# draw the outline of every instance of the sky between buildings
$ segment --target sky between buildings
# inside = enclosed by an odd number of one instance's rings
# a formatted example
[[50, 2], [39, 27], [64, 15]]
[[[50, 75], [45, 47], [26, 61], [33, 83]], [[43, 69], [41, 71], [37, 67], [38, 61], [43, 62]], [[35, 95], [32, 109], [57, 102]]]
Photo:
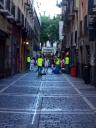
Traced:
[[[59, 14], [60, 14], [61, 10], [61, 9], [56, 6], [57, 0], [35, 0], [36, 4], [38, 1], [38, 4], [40, 8], [39, 7], [41, 15], [43, 15], [45, 12], [45, 15], [53, 17], [54, 15]], [[62, 0], [58, 0], [59, 2]]]

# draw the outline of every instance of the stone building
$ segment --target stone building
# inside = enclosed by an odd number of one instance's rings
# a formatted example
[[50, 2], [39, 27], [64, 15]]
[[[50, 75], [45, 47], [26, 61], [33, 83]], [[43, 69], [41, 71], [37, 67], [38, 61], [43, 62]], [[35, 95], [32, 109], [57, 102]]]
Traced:
[[92, 85], [93, 83], [96, 87], [96, 0], [90, 0], [92, 1], [88, 0], [88, 15], [89, 13], [88, 18], [88, 27], [89, 35], [90, 49], [90, 61], [91, 71], [90, 69], [91, 75], [91, 79]]
[[62, 8], [62, 9], [66, 7], [66, 11], [64, 12], [62, 12], [62, 16], [64, 23], [64, 39], [63, 44], [65, 51], [69, 51], [70, 53], [70, 55], [71, 65], [75, 65], [77, 68], [77, 74], [78, 76], [83, 78], [84, 73], [84, 69], [85, 65], [88, 65], [89, 67], [90, 78], [88, 78], [92, 84], [93, 82], [96, 86], [96, 50], [96, 35], [95, 37], [96, 31], [96, 0], [62, 0], [63, 3], [66, 3], [61, 6]]
[[[34, 24], [38, 23], [40, 27], [40, 25], [38, 22], [38, 16], [36, 20], [33, 19], [35, 19], [34, 14], [34, 8], [33, 1], [27, 0], [0, 0], [0, 78], [15, 74], [16, 73], [20, 72], [25, 71], [26, 67], [26, 59], [27, 55], [30, 55], [30, 52], [34, 43], [34, 39], [38, 37], [39, 38], [40, 38], [38, 34], [37, 36], [35, 33], [35, 29]], [[37, 30], [40, 31], [40, 29]]]
[[66, 51], [70, 52], [70, 66], [74, 65], [77, 66], [79, 64], [78, 59], [79, 59], [78, 57], [79, 51], [78, 51], [79, 31], [79, 26], [78, 28], [79, 24], [78, 26], [79, 22], [79, 4], [80, 6], [79, 0], [62, 0], [66, 3], [64, 7], [63, 5], [64, 9], [66, 5], [66, 10], [63, 17], [65, 18], [63, 18], [64, 20], [64, 43], [63, 41], [65, 48], [65, 52], [68, 52]]

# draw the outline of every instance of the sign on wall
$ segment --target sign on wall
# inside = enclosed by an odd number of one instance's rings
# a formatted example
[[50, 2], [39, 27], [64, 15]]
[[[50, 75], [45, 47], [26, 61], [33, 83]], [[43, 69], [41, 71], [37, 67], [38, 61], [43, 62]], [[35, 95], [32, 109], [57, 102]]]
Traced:
[[64, 21], [59, 21], [59, 40], [61, 40], [62, 41], [64, 37], [63, 30]]

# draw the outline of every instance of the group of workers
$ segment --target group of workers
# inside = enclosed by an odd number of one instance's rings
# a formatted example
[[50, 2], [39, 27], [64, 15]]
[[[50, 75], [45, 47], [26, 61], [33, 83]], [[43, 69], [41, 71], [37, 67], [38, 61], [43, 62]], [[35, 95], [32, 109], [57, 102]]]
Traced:
[[51, 67], [53, 73], [58, 74], [62, 71], [65, 71], [68, 75], [70, 66], [70, 60], [69, 55], [66, 55], [65, 58], [61, 59], [60, 58], [59, 56], [55, 56], [54, 58], [50, 59], [41, 55], [38, 57], [36, 58], [38, 59], [32, 58], [31, 59], [29, 55], [27, 58], [27, 69], [34, 70], [34, 66], [37, 65], [38, 69], [38, 75], [46, 74], [48, 70], [49, 67]]

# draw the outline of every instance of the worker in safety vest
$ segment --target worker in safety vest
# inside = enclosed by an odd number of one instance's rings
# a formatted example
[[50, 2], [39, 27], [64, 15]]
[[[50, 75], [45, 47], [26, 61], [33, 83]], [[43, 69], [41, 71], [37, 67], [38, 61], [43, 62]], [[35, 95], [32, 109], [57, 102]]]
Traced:
[[27, 70], [30, 70], [30, 62], [31, 60], [30, 56], [27, 56]]
[[39, 57], [38, 57], [37, 61], [38, 71], [38, 75], [42, 75], [42, 71], [43, 63], [43, 57], [41, 56]]
[[65, 63], [66, 73], [69, 74], [70, 64], [70, 60], [69, 55], [66, 55], [65, 59]]
[[55, 61], [55, 64], [57, 73], [61, 72], [60, 71], [61, 60], [58, 56]]

